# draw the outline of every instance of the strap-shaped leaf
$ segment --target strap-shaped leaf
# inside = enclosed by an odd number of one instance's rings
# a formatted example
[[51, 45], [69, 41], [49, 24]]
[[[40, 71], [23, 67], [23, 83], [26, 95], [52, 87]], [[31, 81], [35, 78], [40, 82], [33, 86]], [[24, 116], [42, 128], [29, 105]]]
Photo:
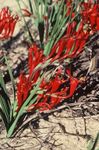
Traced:
[[63, 0], [59, 6], [56, 7], [58, 7], [57, 10], [57, 14], [55, 16], [54, 14], [53, 21], [55, 21], [55, 24], [52, 29], [51, 33], [51, 37], [56, 33], [57, 29], [57, 28], [59, 25], [59, 23], [61, 19], [61, 14], [64, 7], [64, 3]]
[[39, 4], [38, 0], [34, 0], [34, 5], [32, 6], [35, 6], [35, 10], [36, 14], [35, 14], [38, 18], [38, 22], [39, 22], [41, 18], [40, 17], [39, 8]]
[[89, 150], [95, 150], [96, 147], [98, 142], [99, 142], [99, 131], [96, 136], [95, 140], [91, 149]]
[[77, 42], [74, 42], [71, 49], [70, 48], [69, 55], [72, 54], [72, 53], [74, 50], [76, 43]]
[[[64, 1], [60, 1], [62, 2], [57, 6], [56, 12], [54, 12], [54, 17], [53, 16], [51, 13], [51, 18], [49, 18], [53, 20], [52, 21], [55, 21], [55, 23], [50, 32], [51, 32], [50, 38], [47, 44], [46, 46], [45, 44], [44, 53], [46, 56], [49, 55], [49, 54], [54, 43], [56, 43], [57, 39], [59, 39], [60, 35], [61, 32], [64, 26], [65, 26], [66, 29], [66, 27], [65, 24], [68, 18], [67, 16], [66, 18], [66, 12], [67, 10], [65, 4], [64, 6]], [[65, 32], [63, 31], [61, 35]], [[54, 18], [54, 20], [53, 19]]]
[[32, 43], [34, 42], [34, 40], [32, 36], [28, 26], [25, 19], [23, 14], [21, 8], [19, 0], [16, 0], [16, 1], [18, 5], [21, 16], [23, 19], [27, 33], [28, 33], [29, 42]]
[[33, 9], [31, 0], [29, 0], [29, 3], [30, 11], [33, 15]]
[[[55, 23], [54, 25], [50, 32], [51, 32], [50, 38], [47, 44], [46, 46], [45, 44], [44, 53], [45, 55], [49, 55], [50, 52], [53, 45], [58, 42], [58, 41], [64, 33], [67, 27], [69, 21], [69, 23], [72, 23], [73, 22], [75, 18], [79, 15], [79, 13], [78, 11], [72, 19], [71, 15], [72, 17], [72, 13], [76, 8], [77, 10], [77, 6], [75, 5], [76, 6], [72, 9], [71, 10], [70, 15], [66, 17], [66, 12], [67, 12], [69, 8], [64, 5], [64, 0], [63, 2], [62, 0], [61, 5], [59, 5], [60, 7], [57, 6], [57, 8], [55, 13], [54, 11], [54, 15]], [[53, 16], [51, 13], [52, 18], [49, 19], [52, 19], [53, 17]], [[55, 14], [57, 12], [56, 16]], [[66, 24], [67, 22], [67, 26]]]
[[1, 101], [0, 99], [1, 108], [7, 118], [6, 118], [8, 121], [9, 122], [10, 106], [11, 108], [10, 100], [7, 93], [6, 87], [4, 82], [2, 73], [0, 71], [0, 97]]
[[0, 71], [0, 83], [6, 94], [7, 96], [7, 92], [6, 88], [3, 77], [3, 75]]
[[10, 77], [13, 89], [13, 93], [14, 99], [15, 101], [15, 84], [13, 76], [12, 71], [8, 63], [7, 57], [5, 56], [4, 56], [7, 67]]
[[30, 102], [26, 108], [27, 111], [29, 107], [37, 101], [37, 94]]
[[[6, 93], [3, 91], [2, 86], [0, 92], [2, 92], [0, 95], [0, 103], [1, 109], [6, 118], [6, 121], [9, 125], [10, 121], [10, 109], [7, 99], [8, 101]], [[1, 96], [1, 94], [2, 94], [2, 95]]]
[[41, 78], [39, 78], [39, 80], [37, 82], [36, 88], [35, 86], [34, 88], [31, 92], [29, 96], [23, 104], [18, 113], [14, 121], [8, 131], [7, 137], [11, 137], [11, 135], [12, 135], [14, 131], [17, 126], [17, 123], [20, 118], [25, 112], [26, 110], [25, 109], [27, 106], [31, 101], [33, 97], [36, 93], [39, 88], [39, 86], [43, 78], [43, 74]]
[[[4, 113], [7, 118], [8, 113], [10, 116], [11, 112], [12, 108], [11, 109], [11, 104], [10, 99], [8, 95], [4, 81], [2, 73], [0, 71], [0, 87], [1, 87], [0, 91], [2, 98], [3, 96], [3, 101], [1, 101], [1, 103], [4, 102], [5, 105], [1, 104], [2, 108], [2, 111], [5, 111]], [[7, 115], [5, 114], [6, 112], [6, 110], [2, 107], [6, 105], [7, 113]], [[11, 116], [10, 119], [11, 121]], [[10, 121], [9, 120], [9, 122], [10, 122]]]
[[9, 127], [9, 124], [8, 123], [5, 115], [1, 108], [0, 109], [0, 114], [3, 122], [5, 126], [6, 130], [7, 131]]

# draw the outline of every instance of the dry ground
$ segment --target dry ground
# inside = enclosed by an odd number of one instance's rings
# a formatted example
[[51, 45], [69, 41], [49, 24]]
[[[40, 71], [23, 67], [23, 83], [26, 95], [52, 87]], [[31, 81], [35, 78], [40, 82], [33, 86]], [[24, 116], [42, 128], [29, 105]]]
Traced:
[[[95, 138], [96, 135], [99, 130], [99, 115], [91, 117], [90, 116], [88, 117], [82, 118], [84, 117], [72, 118], [68, 117], [69, 111], [63, 110], [61, 113], [57, 112], [56, 112], [52, 115], [50, 115], [48, 120], [41, 119], [39, 120], [39, 124], [31, 124], [22, 132], [20, 136], [18, 134], [15, 138], [9, 139], [7, 139], [6, 136], [5, 130], [2, 130], [0, 137], [0, 149], [3, 150], [7, 149], [8, 150], [52, 150], [73, 150], [75, 147], [75, 150], [87, 150], [88, 142], [91, 138]], [[97, 148], [99, 148], [99, 144], [98, 142]]]

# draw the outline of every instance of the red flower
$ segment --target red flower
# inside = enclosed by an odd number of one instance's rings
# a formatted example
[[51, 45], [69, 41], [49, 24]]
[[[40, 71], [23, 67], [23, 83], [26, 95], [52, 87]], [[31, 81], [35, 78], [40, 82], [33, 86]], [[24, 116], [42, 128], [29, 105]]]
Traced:
[[[66, 0], [66, 8], [67, 6], [66, 10], [67, 8], [66, 16], [71, 16], [73, 19], [75, 15], [75, 13], [71, 11], [73, 11], [72, 2], [72, 0], [68, 0], [67, 2]], [[71, 14], [71, 12], [72, 12], [72, 13]]]
[[90, 0], [89, 2], [83, 3], [82, 2], [83, 9], [81, 14], [82, 14], [83, 21], [86, 25], [86, 23], [90, 25], [88, 26], [90, 26], [92, 31], [96, 31], [99, 30], [99, 21], [98, 23], [99, 17], [99, 4], [93, 4]]
[[39, 48], [38, 48], [36, 44], [33, 44], [29, 49], [29, 58], [28, 62], [29, 70], [29, 75], [31, 76], [34, 69], [39, 63], [43, 62], [44, 57], [43, 54], [43, 50]]
[[[46, 60], [51, 59], [51, 63], [55, 61], [57, 58], [60, 62], [61, 61], [67, 58], [72, 58], [77, 56], [82, 50], [84, 46], [89, 35], [89, 33], [88, 32], [83, 30], [83, 22], [81, 22], [78, 29], [76, 31], [76, 22], [72, 22], [72, 23], [68, 25], [66, 33], [66, 35], [59, 40], [52, 48], [52, 50], [48, 57], [45, 60], [45, 57], [43, 55], [43, 51], [40, 49], [35, 45], [34, 45], [30, 48], [29, 55], [29, 59], [30, 75], [31, 75], [34, 69], [39, 63], [43, 63]], [[74, 93], [79, 83], [79, 81], [78, 79], [71, 76], [70, 71], [66, 71], [67, 76], [66, 77], [68, 76], [68, 78], [64, 79], [64, 77], [60, 77], [62, 71], [61, 67], [59, 70], [55, 72], [54, 78], [53, 78], [48, 81], [47, 82], [44, 78], [42, 82], [41, 81], [40, 89], [45, 92], [41, 93], [43, 94], [38, 94], [38, 98], [36, 103], [31, 106], [30, 106], [29, 110], [31, 110], [33, 108], [34, 110], [38, 109], [41, 111], [51, 109], [65, 99], [67, 99], [71, 97]], [[39, 73], [35, 72], [34, 74], [39, 77]]]
[[49, 104], [52, 109], [54, 107], [62, 101], [67, 99], [73, 96], [74, 93], [79, 83], [79, 80], [78, 79], [71, 76], [70, 71], [69, 74], [67, 71], [67, 75], [68, 74], [70, 79], [70, 84], [69, 82], [70, 86], [71, 87], [68, 87], [64, 86], [59, 92], [55, 92], [53, 90], [54, 93], [49, 95], [51, 96], [50, 99], [51, 97], [50, 102]]
[[19, 83], [17, 85], [17, 97], [18, 105], [18, 109], [20, 109], [20, 108], [26, 99], [31, 89], [32, 85], [29, 79], [29, 77], [27, 77], [22, 73], [21, 72], [19, 79]]
[[[29, 77], [30, 79], [33, 74], [32, 82], [32, 86], [31, 84], [26, 77], [21, 79], [20, 82], [18, 89], [18, 96], [19, 106], [21, 106], [24, 101], [27, 97], [31, 88], [35, 83], [40, 75], [40, 73], [42, 69], [39, 66], [39, 69], [35, 68], [40, 64], [43, 64], [46, 60], [50, 60], [50, 63], [52, 63], [56, 60], [60, 61], [61, 63], [64, 59], [68, 58], [72, 58], [75, 57], [79, 54], [80, 54], [83, 49], [84, 46], [89, 35], [88, 31], [84, 29], [84, 24], [83, 20], [82, 20], [79, 25], [74, 21], [71, 23], [69, 23], [67, 28], [65, 36], [62, 37], [52, 48], [51, 52], [48, 57], [45, 58], [44, 54], [43, 56], [43, 50], [41, 49], [35, 44], [32, 45], [29, 50], [29, 63], [28, 61], [29, 69]], [[61, 74], [62, 69], [59, 69], [58, 72], [55, 72], [55, 75], [51, 78], [47, 80], [45, 79], [41, 82], [40, 87], [41, 93], [39, 93], [37, 97], [37, 101], [32, 105], [29, 107], [29, 111], [32, 109], [37, 110], [35, 109], [39, 109], [41, 111], [51, 109], [65, 99], [65, 100], [71, 97], [74, 93], [77, 87], [80, 82], [78, 79], [72, 76], [69, 70], [66, 70], [66, 76], [64, 77], [65, 76]], [[89, 20], [92, 27], [92, 29], [95, 25], [94, 21], [95, 22], [97, 22], [97, 30], [99, 27], [98, 22], [99, 18], [96, 14], [96, 9], [94, 6], [94, 14], [93, 12], [88, 10], [88, 14], [86, 9], [85, 12], [81, 15], [83, 15], [85, 20]], [[72, 9], [70, 5], [71, 1], [68, 3], [69, 9], [70, 10], [66, 13], [70, 13], [71, 9]], [[84, 4], [85, 9], [88, 7], [88, 8], [92, 5], [88, 4]], [[90, 16], [87, 18], [86, 14]], [[28, 91], [27, 89], [26, 87], [28, 87]], [[91, 15], [92, 18], [90, 18]], [[23, 92], [24, 90], [25, 92], [25, 93]]]
[[0, 13], [0, 39], [6, 39], [12, 36], [15, 28], [15, 26], [18, 20], [18, 16], [17, 15], [15, 16], [11, 15], [10, 11], [8, 7], [6, 7], [2, 9]]
[[99, 31], [99, 16], [98, 16], [96, 21], [97, 25], [97, 31]]
[[51, 89], [50, 94], [55, 92], [59, 89], [60, 85], [62, 85], [65, 81], [59, 78], [57, 74], [56, 77], [52, 80], [50, 84], [51, 84]]
[[[44, 79], [43, 80], [40, 86], [41, 89], [44, 90], [44, 93], [38, 95], [38, 99], [37, 102], [29, 107], [28, 111], [31, 111], [33, 108], [34, 110], [39, 109], [41, 111], [42, 111], [46, 110], [51, 109], [60, 103], [60, 102], [69, 98], [73, 95], [79, 83], [79, 80], [76, 78], [72, 77], [69, 70], [67, 70], [66, 73], [68, 75], [68, 79], [64, 80], [65, 79], [60, 79], [58, 73], [55, 78], [50, 80], [49, 83], [46, 83]], [[69, 82], [69, 83], [67, 82], [68, 80]], [[67, 87], [66, 85], [67, 83]]]
[[47, 59], [52, 58], [51, 61], [52, 62], [56, 60], [57, 58], [60, 61], [67, 58], [71, 58], [75, 57], [79, 54], [82, 52], [80, 51], [82, 51], [87, 39], [88, 39], [89, 34], [88, 32], [83, 30], [83, 22], [81, 22], [78, 29], [76, 30], [78, 31], [75, 31], [76, 27], [76, 22], [72, 22], [72, 23], [68, 25], [66, 33], [66, 35], [59, 40], [52, 48], [51, 52], [48, 57], [49, 58]]

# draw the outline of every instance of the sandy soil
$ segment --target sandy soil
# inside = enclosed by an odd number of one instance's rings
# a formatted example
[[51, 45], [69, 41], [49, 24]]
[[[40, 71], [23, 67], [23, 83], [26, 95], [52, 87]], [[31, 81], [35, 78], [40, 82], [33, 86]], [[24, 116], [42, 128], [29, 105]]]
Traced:
[[[88, 117], [83, 118], [81, 117], [73, 119], [74, 118], [67, 117], [68, 115], [66, 114], [70, 113], [65, 110], [60, 113], [54, 113], [54, 115], [50, 115], [48, 121], [43, 119], [40, 119], [39, 122], [39, 127], [38, 127], [32, 124], [21, 133], [21, 135], [11, 139], [8, 139], [4, 136], [6, 136], [5, 130], [2, 131], [0, 137], [0, 149], [3, 150], [7, 149], [8, 150], [33, 150], [39, 150], [41, 147], [41, 150], [73, 150], [75, 147], [75, 150], [87, 150], [87, 147], [90, 139], [94, 139], [99, 129], [99, 114], [98, 116]], [[97, 148], [99, 148], [99, 144], [98, 142]], [[33, 125], [34, 126], [34, 130], [33, 127]]]

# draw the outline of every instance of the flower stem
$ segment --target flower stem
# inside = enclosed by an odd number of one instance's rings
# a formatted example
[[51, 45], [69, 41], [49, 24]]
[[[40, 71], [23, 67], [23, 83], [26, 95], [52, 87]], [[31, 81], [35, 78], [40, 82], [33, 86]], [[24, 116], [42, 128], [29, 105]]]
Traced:
[[25, 19], [22, 13], [21, 7], [19, 1], [20, 0], [16, 0], [17, 3], [22, 17], [27, 31], [28, 33], [29, 38], [31, 45], [34, 41], [34, 40], [28, 27]]

